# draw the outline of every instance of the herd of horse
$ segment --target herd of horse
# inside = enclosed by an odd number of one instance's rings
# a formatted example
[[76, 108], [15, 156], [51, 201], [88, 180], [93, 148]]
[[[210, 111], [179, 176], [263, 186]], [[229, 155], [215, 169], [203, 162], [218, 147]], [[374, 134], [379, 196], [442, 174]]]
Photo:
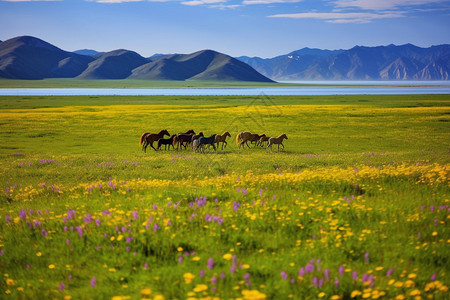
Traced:
[[[170, 147], [178, 149], [186, 149], [189, 145], [196, 152], [200, 152], [204, 153], [206, 147], [213, 147], [214, 151], [219, 147], [220, 143], [222, 143], [222, 151], [227, 145], [226, 137], [231, 137], [231, 134], [227, 131], [220, 135], [214, 134], [208, 137], [204, 136], [203, 131], [196, 134], [194, 130], [191, 129], [185, 132], [172, 135], [171, 136], [165, 128], [157, 133], [143, 133], [140, 139], [140, 145], [145, 153], [148, 145], [156, 151], [161, 150], [163, 145], [165, 150], [170, 150]], [[237, 133], [236, 142], [240, 150], [240, 148], [250, 147], [248, 143], [254, 144], [254, 147], [266, 147], [266, 152], [270, 149], [272, 152], [272, 146], [277, 145], [280, 152], [280, 144], [284, 150], [283, 140], [288, 139], [285, 133], [277, 137], [269, 137], [264, 134], [253, 134], [247, 131]], [[157, 143], [155, 148], [152, 144]], [[163, 138], [166, 136], [170, 138]]]

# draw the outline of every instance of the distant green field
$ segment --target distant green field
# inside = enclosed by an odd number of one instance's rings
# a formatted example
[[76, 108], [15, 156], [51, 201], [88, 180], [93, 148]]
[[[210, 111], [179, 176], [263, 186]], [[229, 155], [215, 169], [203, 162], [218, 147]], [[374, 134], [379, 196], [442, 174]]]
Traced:
[[199, 81], [195, 80], [189, 81], [178, 81], [138, 80], [94, 80], [72, 79], [55, 79], [33, 80], [20, 80], [0, 79], [0, 88], [168, 88], [207, 87], [261, 87], [284, 86], [289, 86], [294, 84], [269, 83], [259, 82], [231, 81]]
[[[0, 268], [4, 277], [0, 282], [0, 298], [27, 299], [396, 299], [448, 299], [450, 263], [448, 215], [449, 208], [450, 134], [450, 95], [410, 95], [376, 96], [356, 95], [352, 96], [129, 96], [0, 97]], [[207, 136], [227, 130], [231, 133], [227, 148], [202, 154], [187, 150], [154, 151], [151, 147], [144, 154], [139, 144], [140, 134], [166, 129], [172, 134], [192, 129]], [[276, 136], [286, 132], [285, 151], [271, 153], [260, 147], [238, 149], [235, 136], [240, 130]]]

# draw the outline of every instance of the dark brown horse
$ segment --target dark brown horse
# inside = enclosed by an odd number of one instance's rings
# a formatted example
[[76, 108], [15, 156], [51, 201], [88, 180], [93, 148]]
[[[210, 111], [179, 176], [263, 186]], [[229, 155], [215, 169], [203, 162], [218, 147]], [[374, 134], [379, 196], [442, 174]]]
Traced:
[[258, 142], [258, 144], [256, 144], [262, 147], [266, 146], [267, 143], [270, 137], [264, 136], [262, 136]]
[[258, 144], [261, 138], [266, 137], [266, 135], [264, 134], [258, 135], [260, 134], [252, 134], [252, 138], [251, 136], [250, 142], [255, 144], [254, 146], [256, 147]]
[[172, 135], [170, 138], [166, 139], [162, 138], [158, 140], [158, 143], [157, 150], [159, 150], [163, 144], [165, 146], [165, 150], [167, 150], [167, 145], [170, 151], [170, 146], [174, 147], [173, 146], [173, 140], [176, 135]]
[[156, 152], [156, 148], [154, 147], [153, 146], [153, 142], [158, 141], [159, 139], [164, 137], [165, 135], [170, 136], [169, 132], [165, 129], [156, 134], [154, 133], [143, 133], [140, 139], [140, 145], [142, 146], [142, 150], [146, 153], [146, 149], [148, 146], [149, 144]]
[[197, 139], [198, 139], [203, 136], [204, 136], [203, 132], [199, 132], [199, 133], [192, 136], [191, 141], [192, 142]]
[[192, 142], [192, 136], [196, 135], [195, 134], [194, 130], [190, 129], [185, 133], [180, 133], [176, 135], [173, 141], [173, 147], [175, 148], [176, 144], [177, 146], [177, 151], [180, 146], [185, 148], [186, 150], [188, 145]]

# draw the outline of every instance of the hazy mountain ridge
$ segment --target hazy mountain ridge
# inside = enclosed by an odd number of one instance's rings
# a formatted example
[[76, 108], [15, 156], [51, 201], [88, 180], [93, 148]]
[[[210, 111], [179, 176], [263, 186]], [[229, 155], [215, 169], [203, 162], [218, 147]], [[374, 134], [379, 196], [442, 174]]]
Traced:
[[275, 80], [450, 80], [450, 44], [422, 48], [409, 44], [398, 46], [393, 45], [373, 47], [356, 46], [347, 50], [326, 50], [305, 48], [268, 59], [244, 56], [236, 58], [211, 50], [203, 50], [188, 54], [156, 54], [147, 59], [133, 51], [121, 49], [104, 53], [89, 49], [85, 49], [69, 52], [37, 38], [29, 36], [22, 36], [0, 42], [0, 78], [21, 79], [66, 78], [105, 79], [189, 80], [265, 81]]
[[264, 75], [274, 80], [448, 80], [450, 72], [450, 45], [442, 45], [422, 48], [409, 44], [398, 46], [393, 45], [373, 47], [356, 46], [348, 50], [325, 50], [305, 48], [283, 55], [268, 59], [244, 57], [237, 58], [251, 66]]
[[21, 79], [66, 78], [97, 79], [148, 79], [171, 80], [218, 80], [241, 81], [253, 81], [270, 82], [271, 80], [265, 77], [243, 62], [224, 54], [210, 50], [204, 50], [189, 54], [158, 55], [151, 58], [155, 59], [141, 57], [138, 53], [128, 50], [121, 49], [104, 53], [86, 49], [73, 52], [68, 52], [37, 38], [29, 36], [21, 36], [0, 43], [0, 78]]

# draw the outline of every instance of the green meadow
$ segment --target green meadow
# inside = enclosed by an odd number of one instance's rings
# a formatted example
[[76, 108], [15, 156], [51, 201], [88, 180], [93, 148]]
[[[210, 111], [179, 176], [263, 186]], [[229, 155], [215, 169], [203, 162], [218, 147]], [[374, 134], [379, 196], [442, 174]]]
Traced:
[[[122, 96], [0, 97], [0, 298], [11, 299], [387, 299], [449, 299], [449, 245], [450, 95], [334, 96], [262, 96]], [[157, 132], [162, 129], [174, 134], [192, 129], [207, 136], [229, 131], [228, 145], [202, 154], [187, 150], [142, 151], [138, 141], [144, 132]], [[241, 131], [277, 136], [286, 133], [285, 151], [268, 151], [264, 147], [237, 148], [236, 135]]]

